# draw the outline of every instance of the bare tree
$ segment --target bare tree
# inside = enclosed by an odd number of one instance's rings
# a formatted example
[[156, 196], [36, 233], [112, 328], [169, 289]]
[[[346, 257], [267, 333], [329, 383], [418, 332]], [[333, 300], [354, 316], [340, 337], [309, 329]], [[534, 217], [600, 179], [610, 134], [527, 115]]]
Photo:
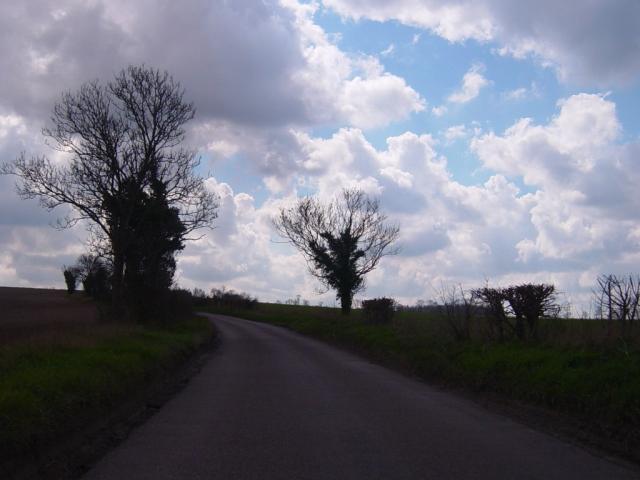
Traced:
[[113, 80], [105, 84], [95, 81], [85, 84], [76, 92], [66, 92], [54, 107], [50, 127], [43, 130], [48, 143], [54, 148], [69, 155], [70, 161], [60, 163], [43, 156], [28, 158], [23, 154], [17, 160], [3, 164], [0, 173], [19, 176], [18, 192], [22, 198], [37, 198], [44, 207], [51, 210], [60, 205], [72, 206], [72, 214], [61, 222], [61, 226], [70, 226], [81, 220], [89, 220], [94, 239], [112, 258], [112, 288], [114, 305], [121, 303], [127, 251], [131, 251], [141, 228], [137, 223], [141, 206], [155, 198], [160, 199], [155, 203], [177, 213], [181, 226], [172, 231], [182, 241], [196, 229], [209, 225], [216, 218], [217, 198], [205, 188], [202, 178], [193, 173], [200, 161], [193, 151], [180, 147], [185, 138], [185, 124], [194, 117], [195, 110], [192, 104], [185, 101], [183, 88], [167, 73], [143, 66], [131, 66], [117, 74]]
[[596, 312], [601, 319], [605, 319], [611, 322], [617, 321], [620, 326], [620, 332], [625, 339], [631, 335], [634, 322], [640, 317], [640, 276], [629, 275], [625, 277], [613, 275], [600, 275], [597, 280], [597, 288], [594, 293], [596, 306]]
[[373, 270], [383, 256], [397, 253], [397, 249], [391, 248], [392, 243], [399, 237], [399, 226], [386, 224], [387, 217], [379, 211], [379, 200], [370, 198], [361, 190], [345, 189], [341, 194], [326, 204], [314, 197], [306, 197], [299, 200], [296, 205], [288, 209], [282, 209], [274, 220], [274, 224], [279, 233], [290, 241], [305, 257], [310, 272], [328, 288], [336, 290], [336, 297], [340, 300], [343, 313], [348, 314], [351, 309], [354, 294], [364, 288], [365, 275]]
[[439, 294], [443, 307], [445, 319], [453, 336], [457, 340], [468, 340], [471, 336], [471, 325], [476, 313], [477, 307], [477, 300], [471, 291], [465, 291], [461, 285], [446, 285], [442, 282]]

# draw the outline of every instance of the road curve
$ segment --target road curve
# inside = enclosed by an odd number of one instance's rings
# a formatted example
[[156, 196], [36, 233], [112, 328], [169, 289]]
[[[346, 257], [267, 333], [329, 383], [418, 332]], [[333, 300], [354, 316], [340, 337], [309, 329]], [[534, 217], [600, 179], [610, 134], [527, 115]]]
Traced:
[[156, 413], [148, 422], [132, 432], [128, 439], [98, 462], [84, 479], [225, 479], [295, 480], [318, 479], [609, 479], [640, 478], [636, 468], [601, 457], [487, 411], [472, 402], [441, 391], [327, 345], [277, 327], [218, 315], [210, 315], [222, 335], [219, 348], [187, 387]]

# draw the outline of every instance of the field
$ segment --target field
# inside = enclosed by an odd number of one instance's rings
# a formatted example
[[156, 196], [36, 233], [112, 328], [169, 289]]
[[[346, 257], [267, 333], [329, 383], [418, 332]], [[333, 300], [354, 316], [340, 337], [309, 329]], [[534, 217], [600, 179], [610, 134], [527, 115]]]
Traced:
[[[398, 312], [390, 324], [374, 325], [362, 322], [362, 311], [356, 309], [350, 317], [343, 317], [336, 309], [273, 304], [258, 304], [254, 309], [234, 310], [211, 307], [210, 310], [282, 326], [348, 348], [385, 364], [403, 369], [430, 381], [476, 394], [489, 394], [502, 400], [539, 407], [569, 420], [579, 429], [602, 440], [604, 445], [640, 460], [640, 350], [637, 343], [625, 343], [611, 336], [609, 325], [594, 321], [567, 319], [550, 319], [543, 324], [541, 339], [535, 342], [489, 342], [477, 332], [469, 341], [454, 340], [443, 316], [414, 312]], [[483, 330], [479, 321], [475, 329]]]
[[80, 294], [68, 295], [65, 291], [32, 289], [0, 288], [0, 442], [0, 474], [3, 467], [8, 471], [41, 456], [50, 446], [60, 443], [97, 421], [108, 417], [123, 405], [143, 394], [146, 387], [159, 380], [189, 357], [192, 352], [212, 337], [211, 323], [198, 317], [169, 326], [135, 325], [102, 321], [94, 304]]

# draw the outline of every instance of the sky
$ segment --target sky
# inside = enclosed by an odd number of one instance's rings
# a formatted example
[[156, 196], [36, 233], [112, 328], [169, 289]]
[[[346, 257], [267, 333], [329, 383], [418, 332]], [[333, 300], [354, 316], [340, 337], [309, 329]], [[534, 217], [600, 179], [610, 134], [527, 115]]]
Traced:
[[[277, 235], [270, 220], [299, 196], [316, 195], [326, 201], [346, 187], [358, 187], [379, 198], [384, 213], [401, 227], [399, 255], [385, 257], [367, 279], [367, 289], [358, 297], [390, 296], [405, 304], [437, 298], [444, 285], [501, 286], [522, 282], [553, 283], [577, 313], [588, 312], [597, 275], [640, 273], [640, 3], [636, 0], [585, 0], [580, 2], [485, 0], [195, 0], [180, 2], [165, 0], [33, 0], [0, 4], [0, 161], [10, 161], [20, 154], [58, 156], [41, 135], [61, 94], [94, 79], [108, 81], [125, 66], [141, 63], [167, 71], [182, 84], [198, 112], [189, 126], [187, 143], [201, 155], [200, 174], [221, 199], [215, 227], [187, 245], [178, 260], [177, 284], [186, 288], [232, 288], [271, 301], [300, 297], [314, 303], [336, 301], [308, 272], [303, 257]], [[61, 231], [53, 226], [66, 212], [64, 206], [48, 213], [34, 200], [21, 200], [14, 191], [15, 178], [0, 176], [0, 285], [63, 288], [61, 268], [86, 250], [84, 225]]]

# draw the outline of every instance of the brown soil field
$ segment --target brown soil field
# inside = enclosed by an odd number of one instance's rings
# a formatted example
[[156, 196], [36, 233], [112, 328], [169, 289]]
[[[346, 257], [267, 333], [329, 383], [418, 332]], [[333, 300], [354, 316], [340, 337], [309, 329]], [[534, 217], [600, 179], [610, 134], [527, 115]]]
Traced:
[[0, 287], [0, 346], [10, 344], [45, 340], [52, 341], [59, 336], [85, 332], [95, 327], [99, 319], [97, 306], [80, 291], [70, 295], [64, 290], [6, 287]]

